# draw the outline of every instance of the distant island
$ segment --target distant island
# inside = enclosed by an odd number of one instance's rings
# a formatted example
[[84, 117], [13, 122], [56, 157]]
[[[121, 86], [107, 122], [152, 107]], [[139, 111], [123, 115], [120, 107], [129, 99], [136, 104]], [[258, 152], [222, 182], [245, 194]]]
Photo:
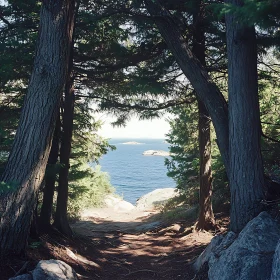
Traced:
[[137, 142], [131, 141], [133, 142], [125, 142], [121, 144], [128, 145], [135, 145], [144, 144], [142, 143]]
[[151, 156], [149, 155], [154, 156], [170, 156], [170, 152], [161, 150], [146, 150], [148, 151], [144, 151], [143, 154], [143, 155], [147, 156], [147, 155]]

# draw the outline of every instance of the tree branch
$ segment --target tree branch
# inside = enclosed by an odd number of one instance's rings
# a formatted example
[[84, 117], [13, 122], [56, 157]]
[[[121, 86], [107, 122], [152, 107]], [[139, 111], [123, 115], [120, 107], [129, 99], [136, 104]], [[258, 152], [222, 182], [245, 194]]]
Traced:
[[264, 132], [261, 132], [261, 136], [273, 142], [278, 143], [280, 144], [280, 141], [279, 141], [276, 139], [270, 137], [264, 134]]

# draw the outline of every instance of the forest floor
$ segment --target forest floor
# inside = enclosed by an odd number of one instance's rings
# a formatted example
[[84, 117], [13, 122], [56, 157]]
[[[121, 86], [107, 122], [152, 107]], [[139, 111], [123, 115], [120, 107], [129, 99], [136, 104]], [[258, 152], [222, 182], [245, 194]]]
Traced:
[[[163, 214], [158, 211], [151, 212], [139, 211], [117, 212], [112, 209], [93, 209], [84, 212], [82, 219], [71, 226], [76, 236], [72, 239], [66, 238], [55, 232], [41, 236], [39, 240], [31, 240], [26, 259], [14, 261], [4, 267], [5, 273], [0, 274], [0, 279], [5, 280], [14, 275], [23, 267], [22, 272], [31, 270], [38, 261], [44, 259], [60, 259], [72, 266], [78, 274], [79, 279], [88, 279], [125, 280], [164, 279], [168, 280], [179, 279], [189, 280], [194, 279], [207, 279], [202, 276], [196, 277], [191, 265], [193, 261], [203, 250], [211, 240], [214, 233], [200, 232], [195, 234], [192, 229], [193, 222], [182, 221], [174, 219], [166, 221]], [[220, 216], [219, 221], [220, 226], [225, 229], [228, 222], [227, 218]]]

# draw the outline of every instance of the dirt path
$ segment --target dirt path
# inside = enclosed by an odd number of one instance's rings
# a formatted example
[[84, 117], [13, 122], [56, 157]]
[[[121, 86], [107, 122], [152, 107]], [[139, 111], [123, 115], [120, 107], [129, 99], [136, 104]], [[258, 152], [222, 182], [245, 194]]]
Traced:
[[[4, 265], [0, 265], [0, 279], [5, 280], [15, 275], [19, 271], [23, 274], [34, 269], [39, 260], [48, 259], [60, 259], [72, 266], [78, 274], [79, 279], [104, 280], [169, 280], [178, 279], [191, 280], [194, 276], [191, 265], [192, 261], [199, 255], [212, 238], [210, 233], [192, 233], [191, 223], [179, 221], [167, 222], [160, 213], [156, 212], [133, 210], [123, 212], [108, 208], [106, 209], [92, 209], [83, 213], [82, 220], [71, 226], [76, 234], [74, 239], [65, 238], [55, 231], [40, 236], [39, 240], [30, 240], [27, 256], [23, 259], [12, 260]], [[203, 276], [195, 279], [208, 279]]]
[[173, 223], [168, 225], [159, 219], [160, 214], [156, 212], [135, 211], [123, 212], [113, 212], [109, 209], [95, 209], [83, 214], [83, 220], [73, 225], [73, 229], [78, 235], [86, 248], [81, 254], [88, 260], [95, 262], [93, 271], [89, 266], [83, 265], [84, 273], [80, 273], [92, 279], [135, 279], [139, 280], [150, 279], [192, 279], [194, 274], [189, 264], [205, 247], [210, 242], [212, 235], [208, 233], [201, 233], [197, 234], [191, 233], [190, 225], [180, 222]]

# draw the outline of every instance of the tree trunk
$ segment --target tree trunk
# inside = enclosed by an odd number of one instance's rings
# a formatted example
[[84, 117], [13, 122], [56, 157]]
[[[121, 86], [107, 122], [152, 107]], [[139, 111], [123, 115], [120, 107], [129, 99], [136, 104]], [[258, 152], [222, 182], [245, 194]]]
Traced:
[[73, 64], [73, 47], [72, 45], [71, 53], [69, 61], [69, 65], [67, 81], [65, 89], [65, 96], [63, 104], [63, 108], [62, 127], [63, 128], [61, 140], [60, 155], [60, 163], [61, 165], [59, 173], [59, 177], [58, 190], [56, 211], [55, 215], [54, 226], [62, 233], [68, 236], [72, 236], [72, 231], [69, 225], [67, 215], [67, 209], [69, 181], [70, 158], [71, 152], [71, 147], [73, 127], [74, 111], [74, 87]]
[[228, 111], [227, 104], [221, 92], [209, 76], [206, 70], [195, 56], [181, 34], [176, 23], [173, 21], [172, 16], [164, 7], [160, 6], [156, 0], [144, 0], [148, 12], [155, 18], [155, 22], [159, 30], [170, 50], [173, 54], [179, 66], [194, 88], [198, 97], [205, 105], [211, 117], [217, 136], [218, 145], [227, 171], [229, 175], [229, 161], [228, 116]]
[[53, 138], [52, 145], [48, 161], [47, 168], [45, 175], [45, 184], [43, 192], [43, 201], [41, 209], [39, 223], [41, 231], [45, 231], [49, 229], [51, 225], [51, 221], [53, 204], [53, 199], [55, 190], [56, 174], [56, 166], [58, 159], [59, 147], [60, 139], [60, 127], [61, 129], [60, 117], [57, 117], [56, 125]]
[[69, 48], [71, 43], [73, 26], [73, 21], [74, 1], [70, 0], [44, 0], [42, 6], [39, 36], [37, 49], [35, 57], [34, 66], [27, 94], [20, 119], [19, 125], [14, 142], [2, 180], [5, 184], [7, 191], [3, 194], [3, 186], [1, 197], [0, 244], [0, 258], [2, 259], [11, 254], [18, 255], [24, 252], [26, 248], [32, 215], [34, 210], [38, 190], [43, 178], [50, 150], [55, 123], [57, 117], [60, 99], [65, 81], [69, 56]]
[[[213, 187], [212, 182], [211, 155], [211, 130], [210, 126], [211, 122], [210, 116], [204, 104], [198, 99], [199, 125], [198, 127], [199, 131], [199, 149], [200, 171], [199, 213], [198, 221], [196, 224], [196, 230], [210, 230], [215, 228], [215, 220], [213, 211], [212, 206], [212, 191]], [[193, 52], [203, 66], [206, 66], [205, 32], [204, 15], [204, 9], [202, 5], [201, 1], [196, 1], [196, 8], [193, 15]]]
[[[260, 202], [263, 198], [263, 186], [264, 182], [263, 169], [260, 145], [261, 130], [260, 125], [260, 118], [258, 96], [257, 52], [255, 30], [253, 26], [246, 26], [232, 14], [226, 14], [227, 36], [228, 60], [228, 70], [229, 78], [228, 82], [229, 94], [229, 131], [230, 163], [230, 171], [229, 176], [231, 192], [231, 231], [238, 232], [253, 218], [261, 211], [261, 206]], [[238, 0], [231, 0], [227, 2], [237, 6], [242, 6], [244, 1]]]
[[210, 125], [211, 121], [207, 110], [202, 102], [198, 100], [199, 116], [199, 143], [200, 165], [200, 182], [199, 205], [199, 216], [198, 221], [196, 225], [196, 230], [213, 230], [215, 227], [215, 220], [213, 211], [212, 206], [212, 191], [213, 187], [212, 182], [211, 156], [211, 140]]

